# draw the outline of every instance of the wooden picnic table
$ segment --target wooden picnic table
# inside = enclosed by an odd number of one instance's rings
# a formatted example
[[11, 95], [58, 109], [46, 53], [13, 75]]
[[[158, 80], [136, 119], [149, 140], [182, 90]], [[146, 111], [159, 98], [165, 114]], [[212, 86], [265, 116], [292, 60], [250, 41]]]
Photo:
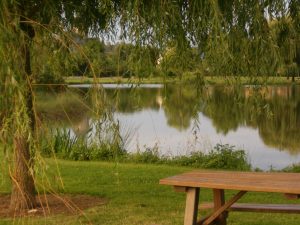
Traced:
[[[264, 212], [300, 213], [300, 205], [294, 204], [240, 204], [236, 203], [243, 195], [249, 191], [260, 192], [266, 192], [283, 193], [286, 197], [294, 199], [299, 197], [300, 193], [300, 174], [294, 173], [255, 172], [240, 172], [218, 171], [194, 171], [166, 178], [160, 180], [160, 184], [169, 185], [173, 185], [176, 191], [182, 191], [187, 193], [186, 202], [184, 225], [206, 225], [214, 223], [225, 225], [228, 211], [241, 211]], [[212, 214], [197, 222], [197, 218], [199, 203], [199, 194], [200, 188], [209, 188], [213, 190], [213, 204], [205, 204], [203, 208], [207, 208], [212, 207], [214, 210]], [[224, 190], [238, 190], [237, 194], [227, 201], [225, 203]]]

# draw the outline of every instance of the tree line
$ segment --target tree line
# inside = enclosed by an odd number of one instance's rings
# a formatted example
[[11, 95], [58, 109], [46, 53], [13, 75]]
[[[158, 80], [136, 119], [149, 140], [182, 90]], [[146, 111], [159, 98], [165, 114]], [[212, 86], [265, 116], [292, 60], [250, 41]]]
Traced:
[[[214, 61], [211, 61], [210, 56], [204, 52], [200, 51], [196, 47], [188, 46], [183, 50], [178, 49], [174, 43], [169, 43], [168, 47], [163, 51], [153, 46], [138, 46], [132, 43], [121, 42], [113, 44], [102, 41], [98, 38], [80, 37], [77, 33], [71, 35], [75, 44], [72, 45], [60, 52], [60, 57], [57, 57], [59, 50], [53, 48], [50, 52], [44, 51], [39, 47], [35, 50], [37, 54], [43, 54], [46, 64], [42, 59], [38, 64], [36, 79], [36, 83], [62, 83], [65, 76], [109, 77], [119, 76], [128, 78], [133, 76], [142, 78], [163, 76], [172, 77], [195, 74], [199, 74], [202, 76], [209, 75], [258, 76], [285, 76], [293, 80], [300, 75], [300, 33], [292, 26], [290, 17], [284, 17], [277, 20], [268, 22], [265, 29], [269, 30], [273, 46], [277, 59], [263, 57], [259, 54], [267, 54], [269, 47], [259, 49], [259, 53], [254, 46], [257, 43], [249, 37], [244, 40], [246, 48], [233, 41], [229, 43], [232, 54], [232, 58], [224, 59], [225, 63], [218, 69]], [[248, 54], [247, 61], [240, 61], [245, 58], [245, 54]], [[55, 58], [51, 59], [54, 54]]]

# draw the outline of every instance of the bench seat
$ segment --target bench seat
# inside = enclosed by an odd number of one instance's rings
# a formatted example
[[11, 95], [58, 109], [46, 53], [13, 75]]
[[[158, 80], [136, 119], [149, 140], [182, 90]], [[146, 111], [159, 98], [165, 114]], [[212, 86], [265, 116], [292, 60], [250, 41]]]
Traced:
[[[249, 212], [262, 212], [267, 213], [265, 212], [274, 213], [291, 213], [295, 214], [300, 213], [300, 204], [266, 204], [246, 203], [235, 203], [226, 211], [230, 211]], [[199, 209], [210, 209], [214, 208], [213, 203], [204, 203], [199, 205]]]

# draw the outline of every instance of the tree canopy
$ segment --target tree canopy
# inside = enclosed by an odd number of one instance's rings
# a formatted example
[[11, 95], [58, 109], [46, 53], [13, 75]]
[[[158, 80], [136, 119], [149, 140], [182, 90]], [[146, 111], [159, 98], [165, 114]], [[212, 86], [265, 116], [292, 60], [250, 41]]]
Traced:
[[[191, 47], [197, 48], [199, 57], [204, 59], [205, 66], [212, 74], [231, 75], [271, 75], [277, 72], [282, 61], [286, 62], [291, 70], [294, 65], [299, 67], [300, 19], [300, 0], [274, 0], [254, 1], [180, 0], [176, 1], [168, 0], [159, 1], [135, 0], [124, 1], [118, 0], [109, 1], [105, 0], [69, 0], [44, 1], [38, 0], [34, 1], [16, 0], [11, 1], [5, 0], [0, 2], [0, 22], [2, 37], [1, 43], [6, 45], [2, 48], [3, 57], [7, 58], [8, 49], [4, 51], [10, 42], [15, 48], [9, 48], [10, 52], [24, 41], [24, 35], [21, 31], [26, 30], [28, 35], [36, 35], [34, 45], [44, 45], [56, 43], [60, 46], [69, 47], [72, 41], [71, 32], [86, 36], [100, 37], [104, 40], [125, 41], [138, 46], [151, 45], [163, 53], [171, 46], [177, 50], [179, 55], [186, 51]], [[42, 41], [42, 39], [47, 39], [47, 44]]]

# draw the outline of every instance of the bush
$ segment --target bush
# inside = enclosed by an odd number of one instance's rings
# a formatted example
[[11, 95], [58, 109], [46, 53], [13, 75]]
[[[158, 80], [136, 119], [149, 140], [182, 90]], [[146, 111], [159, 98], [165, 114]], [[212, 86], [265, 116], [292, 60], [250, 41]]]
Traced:
[[61, 75], [59, 76], [55, 74], [54, 73], [48, 66], [45, 66], [45, 67], [40, 75], [36, 77], [35, 82], [39, 84], [64, 84], [65, 82]]
[[292, 165], [287, 167], [282, 170], [284, 172], [289, 172], [300, 173], [300, 164], [294, 164]]
[[286, 70], [285, 72], [287, 77], [292, 77], [299, 76], [299, 69], [297, 64], [295, 63], [291, 63], [293, 64], [288, 64], [290, 65], [286, 66]]
[[166, 72], [166, 76], [170, 78], [173, 77], [173, 78], [177, 76], [177, 74], [173, 71], [169, 70]]
[[180, 166], [186, 166], [198, 168], [214, 169], [235, 170], [246, 171], [251, 170], [251, 166], [247, 159], [247, 156], [244, 150], [235, 150], [235, 146], [217, 144], [212, 150], [207, 153], [199, 152], [193, 152], [189, 155], [169, 157], [161, 155], [159, 153], [157, 146], [153, 148], [147, 148], [144, 152], [130, 153], [126, 155], [126, 162], [132, 162], [137, 163], [166, 164]]
[[95, 160], [112, 161], [117, 159], [121, 159], [125, 157], [127, 155], [126, 151], [119, 146], [115, 146], [108, 143], [103, 143], [100, 145], [96, 145], [91, 148], [92, 150], [90, 153], [90, 160]]
[[221, 169], [238, 170], [250, 170], [251, 168], [250, 164], [247, 159], [247, 156], [244, 150], [234, 150], [234, 146], [229, 146], [228, 144], [224, 145], [218, 144], [209, 153], [206, 157], [205, 163], [202, 164], [203, 168], [217, 168]]
[[158, 148], [156, 145], [155, 147], [151, 148], [146, 148], [145, 152], [144, 150], [143, 152], [139, 151], [135, 153], [131, 153], [127, 155], [126, 161], [130, 162], [141, 163], [162, 163], [162, 158], [159, 153]]
[[193, 152], [188, 156], [178, 156], [171, 159], [169, 163], [178, 165], [183, 166], [188, 166], [200, 168], [214, 169], [237, 170], [241, 170], [245, 171], [251, 169], [251, 165], [247, 160], [247, 156], [244, 150], [235, 150], [233, 146], [217, 144], [213, 149], [206, 154], [202, 152]]
[[119, 145], [112, 142], [105, 142], [89, 144], [86, 138], [78, 138], [71, 134], [69, 130], [64, 129], [62, 130], [56, 130], [50, 143], [44, 141], [42, 144], [42, 149], [45, 156], [49, 156], [53, 153], [59, 158], [75, 160], [97, 160], [110, 161], [117, 160], [123, 162], [138, 163], [161, 164], [165, 164], [181, 166], [186, 166], [198, 168], [214, 169], [237, 170], [244, 171], [251, 170], [251, 166], [247, 160], [247, 156], [244, 150], [236, 150], [234, 146], [217, 144], [212, 150], [207, 153], [199, 152], [193, 152], [189, 155], [168, 157], [160, 154], [157, 144], [152, 148], [148, 148], [144, 151], [139, 151], [135, 153], [128, 153]]

